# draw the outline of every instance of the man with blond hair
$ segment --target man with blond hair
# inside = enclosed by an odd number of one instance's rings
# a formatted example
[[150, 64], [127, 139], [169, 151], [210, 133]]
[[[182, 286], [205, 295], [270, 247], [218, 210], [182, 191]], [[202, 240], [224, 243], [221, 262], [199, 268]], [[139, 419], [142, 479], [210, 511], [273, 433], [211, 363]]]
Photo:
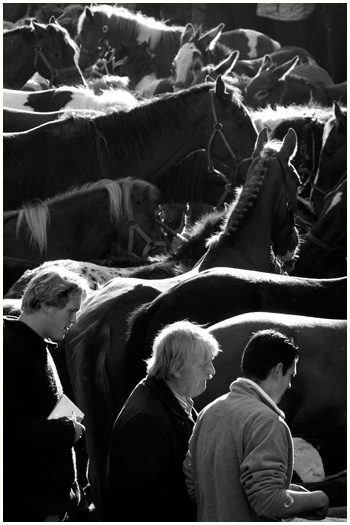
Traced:
[[42, 270], [31, 280], [24, 292], [21, 304], [21, 313], [18, 318], [4, 317], [3, 331], [4, 409], [4, 454], [3, 499], [4, 521], [20, 522], [35, 521], [63, 521], [77, 505], [80, 499], [73, 445], [79, 440], [85, 430], [74, 414], [56, 419], [47, 419], [62, 395], [63, 389], [49, 347], [63, 339], [71, 325], [76, 322], [76, 316], [82, 301], [89, 293], [86, 282], [74, 273], [57, 267]]
[[204, 392], [207, 382], [216, 373], [212, 361], [220, 350], [216, 339], [206, 329], [187, 321], [179, 321], [163, 328], [155, 338], [151, 357], [147, 361], [147, 376], [135, 388], [126, 402], [116, 420], [113, 428], [108, 457], [106, 494], [107, 498], [106, 521], [177, 522], [196, 521], [196, 507], [190, 500], [187, 494], [182, 466], [197, 413], [193, 407], [193, 398]]

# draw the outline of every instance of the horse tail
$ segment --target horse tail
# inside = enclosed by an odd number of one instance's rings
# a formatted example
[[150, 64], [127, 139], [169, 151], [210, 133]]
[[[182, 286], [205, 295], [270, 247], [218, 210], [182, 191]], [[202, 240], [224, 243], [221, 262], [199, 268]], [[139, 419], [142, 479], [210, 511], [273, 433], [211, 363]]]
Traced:
[[76, 401], [85, 414], [84, 423], [86, 427], [86, 442], [89, 460], [89, 478], [93, 492], [96, 508], [101, 508], [102, 490], [104, 483], [105, 467], [109, 443], [109, 439], [116, 414], [116, 410], [105, 365], [108, 351], [110, 347], [110, 336], [111, 328], [102, 313], [96, 321], [92, 317], [96, 318], [96, 310], [87, 308], [87, 314], [82, 316], [75, 328], [79, 330], [78, 334], [69, 341], [67, 345], [70, 355], [66, 357], [70, 362], [69, 371], [76, 376], [72, 380]]
[[123, 369], [124, 371], [123, 378], [125, 382], [124, 389], [130, 393], [135, 386], [145, 375], [145, 360], [150, 357], [152, 349], [153, 338], [149, 338], [148, 331], [151, 323], [161, 307], [162, 302], [158, 297], [152, 301], [143, 304], [135, 309], [130, 315], [128, 321], [128, 335], [123, 360]]

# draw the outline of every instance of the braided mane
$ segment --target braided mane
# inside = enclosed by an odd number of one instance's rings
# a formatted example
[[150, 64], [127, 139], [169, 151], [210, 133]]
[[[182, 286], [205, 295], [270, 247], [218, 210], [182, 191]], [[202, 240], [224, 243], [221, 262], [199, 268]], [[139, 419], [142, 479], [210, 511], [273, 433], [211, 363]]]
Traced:
[[277, 140], [273, 140], [265, 144], [265, 145], [258, 158], [255, 159], [249, 169], [246, 180], [238, 199], [231, 204], [220, 232], [209, 239], [207, 243], [207, 247], [212, 247], [217, 245], [220, 240], [225, 240], [228, 236], [232, 236], [241, 226], [243, 221], [249, 214], [253, 208], [268, 171], [271, 161], [283, 143]]

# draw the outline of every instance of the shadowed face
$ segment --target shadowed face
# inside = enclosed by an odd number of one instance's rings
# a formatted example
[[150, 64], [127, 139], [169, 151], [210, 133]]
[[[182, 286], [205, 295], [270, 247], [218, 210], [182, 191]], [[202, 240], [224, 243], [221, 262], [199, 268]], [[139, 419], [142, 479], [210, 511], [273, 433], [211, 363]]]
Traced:
[[42, 326], [42, 337], [50, 339], [53, 341], [63, 340], [71, 325], [76, 322], [76, 315], [80, 308], [81, 304], [81, 294], [72, 294], [68, 302], [64, 308], [58, 308], [54, 306], [48, 306], [44, 308], [44, 318]]

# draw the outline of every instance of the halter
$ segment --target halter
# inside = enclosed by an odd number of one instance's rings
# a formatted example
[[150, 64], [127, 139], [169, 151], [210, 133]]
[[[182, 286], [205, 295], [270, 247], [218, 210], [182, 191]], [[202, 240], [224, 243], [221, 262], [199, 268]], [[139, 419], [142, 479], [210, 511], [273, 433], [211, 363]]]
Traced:
[[[311, 185], [311, 175], [315, 175], [316, 167], [315, 136], [314, 132], [314, 128], [316, 124], [316, 119], [309, 117], [308, 119], [309, 121], [303, 126], [302, 131], [301, 141], [300, 148], [301, 159], [301, 163], [297, 171], [302, 178], [303, 182], [308, 179]], [[306, 162], [310, 160], [306, 140], [306, 136], [310, 129], [311, 130], [312, 150], [312, 165], [311, 169], [306, 167]]]
[[54, 82], [59, 76], [61, 74], [64, 72], [76, 71], [76, 66], [72, 66], [64, 68], [59, 69], [52, 67], [50, 63], [46, 57], [41, 47], [38, 43], [35, 47], [34, 66], [34, 67], [37, 72], [37, 66], [38, 58], [40, 57], [50, 72], [51, 73], [51, 77], [49, 83], [50, 88], [51, 88]]
[[338, 251], [340, 252], [346, 249], [346, 245], [342, 246], [331, 247], [313, 235], [310, 230], [307, 234], [308, 239], [328, 253], [333, 253]]
[[320, 193], [325, 196], [332, 191], [342, 182], [347, 178], [347, 170], [345, 170], [341, 178], [336, 182], [334, 186], [326, 190], [324, 190], [317, 185], [313, 182], [312, 181], [311, 186], [312, 188]]
[[211, 156], [211, 149], [213, 140], [218, 133], [233, 160], [235, 167], [233, 175], [231, 184], [227, 188], [223, 197], [222, 201], [231, 190], [232, 186], [237, 182], [238, 178], [238, 174], [242, 164], [252, 160], [252, 157], [250, 157], [243, 159], [235, 154], [229, 144], [223, 132], [223, 124], [218, 121], [214, 101], [214, 92], [212, 89], [210, 92], [211, 107], [214, 121], [213, 130], [208, 142], [207, 153], [208, 170], [211, 172], [214, 172], [213, 162]]
[[[166, 245], [164, 241], [155, 241], [151, 239], [141, 227], [138, 223], [134, 217], [133, 211], [130, 199], [129, 199], [126, 206], [127, 210], [128, 218], [128, 230], [129, 234], [128, 243], [128, 254], [132, 255], [138, 259], [146, 259], [148, 252], [158, 246], [161, 247], [166, 248]], [[142, 257], [140, 257], [134, 253], [133, 249], [134, 247], [134, 240], [135, 230], [145, 240], [146, 244], [144, 248], [142, 253]]]
[[284, 183], [286, 194], [286, 207], [289, 213], [290, 217], [290, 222], [293, 229], [295, 225], [294, 219], [294, 215], [297, 211], [297, 204], [293, 209], [293, 205], [290, 196], [288, 183], [286, 174], [285, 167], [279, 157], [277, 155], [273, 157], [278, 161], [278, 162], [281, 168], [283, 181]]

